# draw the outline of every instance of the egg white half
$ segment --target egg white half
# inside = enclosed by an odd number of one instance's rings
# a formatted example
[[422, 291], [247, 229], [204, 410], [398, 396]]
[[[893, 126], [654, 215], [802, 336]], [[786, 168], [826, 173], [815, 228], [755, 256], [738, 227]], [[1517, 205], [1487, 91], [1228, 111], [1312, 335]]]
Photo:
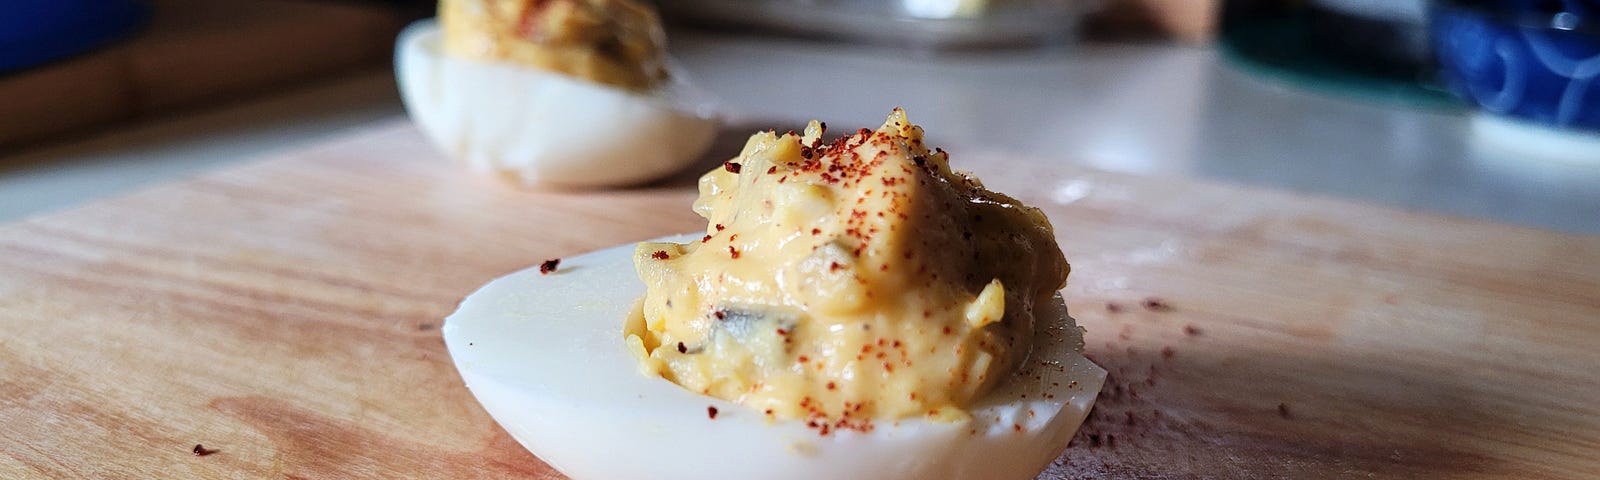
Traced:
[[[824, 437], [797, 421], [773, 420], [737, 404], [690, 392], [662, 378], [645, 376], [624, 344], [623, 323], [645, 286], [635, 277], [631, 244], [563, 259], [558, 270], [545, 276], [534, 267], [494, 280], [466, 298], [442, 328], [445, 342], [467, 386], [496, 421], [539, 458], [575, 480], [638, 478], [714, 480], [755, 479], [975, 479], [998, 480], [1034, 478], [1060, 453], [1090, 410], [1106, 373], [1074, 350], [1080, 334], [1060, 300], [1038, 307], [1039, 327], [1035, 348], [1023, 367], [970, 409], [972, 421], [938, 422], [920, 418], [879, 422], [872, 432], [836, 431]], [[662, 241], [686, 242], [699, 237], [687, 235]], [[708, 406], [719, 410], [711, 419]]]
[[697, 160], [710, 146], [719, 122], [706, 101], [692, 102], [686, 88], [677, 83], [647, 95], [510, 63], [461, 59], [444, 53], [442, 32], [434, 21], [420, 21], [407, 28], [397, 40], [396, 71], [402, 98], [411, 117], [438, 147], [480, 172], [495, 173], [529, 186], [588, 187], [621, 186], [657, 179], [680, 170]]

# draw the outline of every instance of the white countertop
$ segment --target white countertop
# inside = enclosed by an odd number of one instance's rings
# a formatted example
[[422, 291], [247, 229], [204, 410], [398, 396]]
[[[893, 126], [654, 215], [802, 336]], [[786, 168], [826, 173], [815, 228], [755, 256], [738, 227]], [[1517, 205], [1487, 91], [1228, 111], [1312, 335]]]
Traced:
[[[1413, 110], [1309, 94], [1250, 76], [1223, 64], [1215, 49], [1164, 45], [1088, 44], [1058, 50], [931, 56], [884, 48], [846, 48], [833, 44], [679, 32], [674, 35], [673, 52], [697, 84], [721, 98], [737, 129], [797, 128], [814, 116], [836, 129], [876, 126], [892, 106], [902, 106], [930, 132], [930, 142], [950, 149], [958, 165], [962, 151], [1004, 152], [1038, 159], [1133, 173], [1206, 179], [1354, 199], [1399, 207], [1566, 231], [1600, 233], [1600, 165], [1539, 160], [1476, 146], [1466, 114]], [[0, 160], [0, 221], [16, 219], [320, 141], [351, 127], [403, 115], [389, 72], [378, 70], [216, 110], [141, 124], [60, 145], [31, 149]]]

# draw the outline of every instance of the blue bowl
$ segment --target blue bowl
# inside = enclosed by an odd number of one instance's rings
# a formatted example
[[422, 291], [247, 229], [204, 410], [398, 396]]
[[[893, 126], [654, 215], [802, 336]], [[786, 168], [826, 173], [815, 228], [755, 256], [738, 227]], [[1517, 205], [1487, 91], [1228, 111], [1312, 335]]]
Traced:
[[0, 0], [0, 74], [29, 67], [89, 51], [118, 39], [129, 33], [149, 19], [149, 8], [142, 0]]
[[1430, 31], [1441, 80], [1454, 93], [1485, 111], [1531, 123], [1569, 129], [1600, 131], [1600, 26], [1600, 0], [1493, 0], [1487, 1], [1437, 0], [1432, 11]]

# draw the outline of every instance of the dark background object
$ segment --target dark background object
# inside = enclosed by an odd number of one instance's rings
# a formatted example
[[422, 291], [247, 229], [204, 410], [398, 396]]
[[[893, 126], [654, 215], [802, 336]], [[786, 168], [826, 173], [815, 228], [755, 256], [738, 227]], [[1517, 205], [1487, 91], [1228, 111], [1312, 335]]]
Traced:
[[6, 73], [83, 53], [105, 45], [128, 35], [148, 20], [149, 8], [145, 2], [136, 0], [0, 0], [0, 74]]
[[[1308, 91], [1394, 106], [1436, 109], [1454, 109], [1461, 105], [1433, 81], [1430, 68], [1431, 56], [1427, 49], [1425, 23], [1388, 21], [1384, 16], [1354, 14], [1355, 9], [1341, 10], [1316, 6], [1309, 2], [1234, 0], [1225, 5], [1218, 45], [1229, 65], [1267, 81], [1285, 84]], [[1418, 40], [1425, 44], [1419, 51]]]
[[1354, 5], [1343, 8], [1334, 8], [1339, 2], [1325, 1], [1310, 3], [1306, 12], [1308, 35], [1311, 46], [1328, 58], [1353, 68], [1400, 75], [1416, 75], [1422, 72], [1431, 59], [1426, 21], [1421, 15], [1386, 15], [1362, 9]]

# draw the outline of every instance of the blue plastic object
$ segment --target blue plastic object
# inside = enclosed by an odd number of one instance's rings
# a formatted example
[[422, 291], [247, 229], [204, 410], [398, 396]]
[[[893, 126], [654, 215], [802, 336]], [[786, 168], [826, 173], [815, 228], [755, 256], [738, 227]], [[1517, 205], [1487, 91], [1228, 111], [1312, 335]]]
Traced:
[[1548, 126], [1600, 132], [1600, 2], [1593, 0], [1507, 0], [1473, 1], [1437, 1], [1431, 22], [1433, 42], [1442, 80], [1455, 94], [1489, 112]]
[[146, 22], [149, 17], [149, 7], [145, 2], [137, 0], [0, 0], [0, 73], [6, 73], [86, 52], [121, 38]]

